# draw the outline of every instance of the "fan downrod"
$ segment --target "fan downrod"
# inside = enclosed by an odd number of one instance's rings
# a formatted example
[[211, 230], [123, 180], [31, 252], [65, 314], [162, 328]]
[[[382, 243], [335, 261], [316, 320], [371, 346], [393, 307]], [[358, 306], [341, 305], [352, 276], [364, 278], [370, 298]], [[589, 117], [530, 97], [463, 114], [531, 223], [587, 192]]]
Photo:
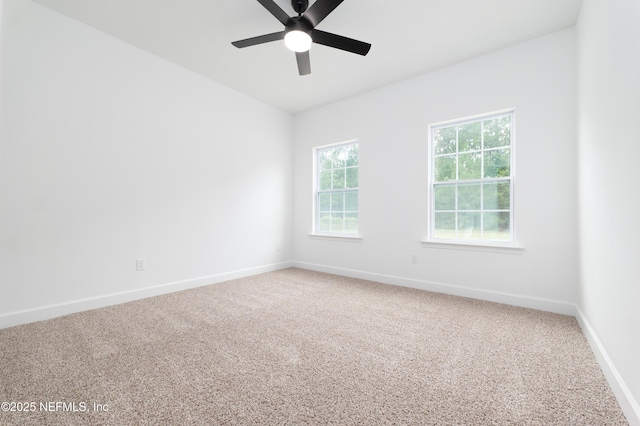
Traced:
[[308, 0], [292, 0], [291, 3], [293, 8], [298, 15], [302, 15], [306, 10], [308, 7]]

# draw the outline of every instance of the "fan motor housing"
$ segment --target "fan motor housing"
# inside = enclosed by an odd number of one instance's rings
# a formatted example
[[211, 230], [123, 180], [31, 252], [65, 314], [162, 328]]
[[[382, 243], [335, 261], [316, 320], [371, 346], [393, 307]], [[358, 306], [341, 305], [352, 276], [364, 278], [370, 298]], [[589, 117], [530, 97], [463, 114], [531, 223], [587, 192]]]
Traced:
[[289, 20], [285, 28], [285, 32], [296, 31], [301, 31], [307, 33], [311, 35], [313, 28], [307, 22], [307, 21], [298, 17], [293, 17], [289, 19]]

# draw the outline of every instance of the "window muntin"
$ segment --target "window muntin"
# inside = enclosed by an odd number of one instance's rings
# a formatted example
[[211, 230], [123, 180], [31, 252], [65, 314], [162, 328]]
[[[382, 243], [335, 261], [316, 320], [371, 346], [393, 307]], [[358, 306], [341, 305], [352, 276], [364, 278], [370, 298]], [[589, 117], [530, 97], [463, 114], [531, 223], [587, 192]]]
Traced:
[[436, 241], [448, 240], [498, 244], [514, 243], [513, 192], [513, 179], [514, 111], [508, 111], [475, 118], [431, 126], [431, 210], [430, 239]]
[[359, 162], [358, 155], [360, 146], [356, 143], [349, 143], [340, 145], [320, 148], [316, 148], [316, 192], [315, 233], [337, 235], [343, 234], [350, 235], [358, 234], [358, 219], [359, 215], [358, 208]]

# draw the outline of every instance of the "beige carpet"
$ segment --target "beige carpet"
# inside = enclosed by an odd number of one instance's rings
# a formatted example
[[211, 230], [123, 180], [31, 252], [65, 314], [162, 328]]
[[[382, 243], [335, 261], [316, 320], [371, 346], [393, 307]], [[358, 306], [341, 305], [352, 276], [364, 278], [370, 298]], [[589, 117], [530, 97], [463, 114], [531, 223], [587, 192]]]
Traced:
[[26, 325], [0, 330], [0, 401], [15, 402], [12, 408], [36, 408], [31, 412], [0, 412], [0, 424], [28, 425], [33, 424], [219, 424], [464, 425], [625, 425], [626, 421], [574, 317], [385, 285], [297, 269], [289, 269]]

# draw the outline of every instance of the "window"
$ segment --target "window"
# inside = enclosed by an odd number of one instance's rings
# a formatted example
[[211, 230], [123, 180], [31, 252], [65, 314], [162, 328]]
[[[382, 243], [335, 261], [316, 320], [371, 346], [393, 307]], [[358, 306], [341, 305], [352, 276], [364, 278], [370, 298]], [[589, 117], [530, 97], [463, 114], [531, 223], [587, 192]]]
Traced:
[[317, 148], [315, 152], [317, 174], [316, 179], [316, 191], [315, 234], [352, 235], [358, 234], [358, 171], [359, 167], [358, 154], [359, 146], [356, 142], [334, 146]]
[[514, 110], [449, 123], [430, 126], [431, 142], [430, 150], [431, 154], [431, 203], [430, 240], [435, 241], [473, 242], [506, 244], [514, 242], [513, 194], [514, 166]]

